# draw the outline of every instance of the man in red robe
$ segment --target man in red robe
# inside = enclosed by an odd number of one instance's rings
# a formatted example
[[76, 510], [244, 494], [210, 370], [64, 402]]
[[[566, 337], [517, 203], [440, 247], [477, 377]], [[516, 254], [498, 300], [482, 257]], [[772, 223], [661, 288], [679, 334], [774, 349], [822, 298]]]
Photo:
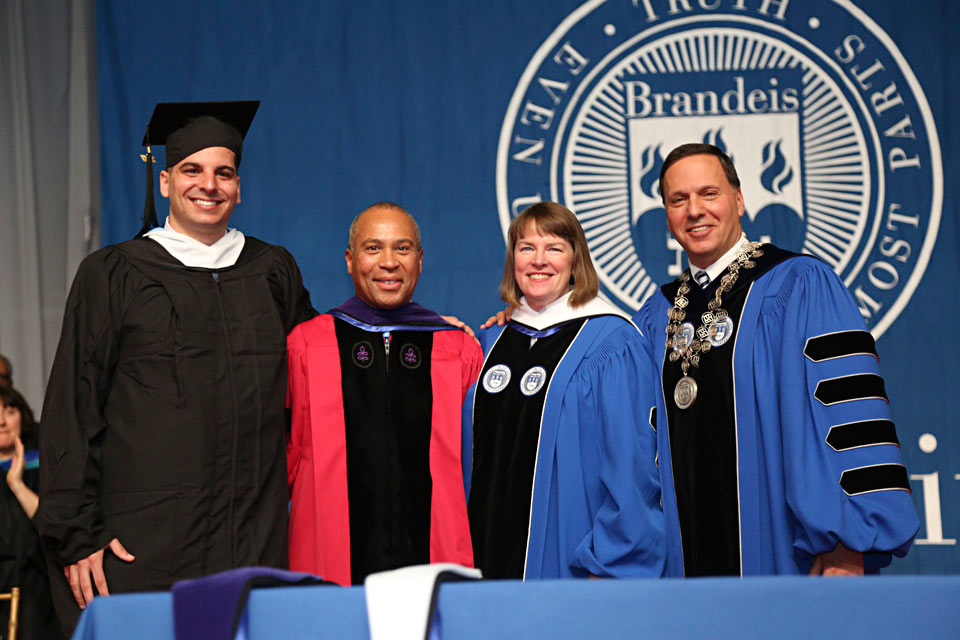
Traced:
[[412, 216], [397, 204], [379, 202], [354, 218], [345, 257], [357, 294], [330, 311], [296, 327], [288, 337], [288, 404], [293, 418], [288, 450], [288, 477], [292, 500], [290, 516], [290, 569], [314, 573], [342, 585], [360, 584], [369, 573], [429, 562], [452, 562], [473, 566], [464, 487], [463, 451], [472, 444], [461, 439], [461, 408], [465, 394], [477, 377], [483, 359], [477, 341], [433, 312], [411, 301], [423, 264], [419, 229]]

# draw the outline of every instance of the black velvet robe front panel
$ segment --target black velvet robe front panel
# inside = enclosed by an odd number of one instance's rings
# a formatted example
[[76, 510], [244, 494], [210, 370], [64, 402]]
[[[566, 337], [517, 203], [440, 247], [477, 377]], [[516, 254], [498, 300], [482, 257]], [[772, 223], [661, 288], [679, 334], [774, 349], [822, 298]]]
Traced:
[[[366, 331], [340, 319], [335, 319], [335, 327], [340, 355], [345, 431], [351, 554], [351, 582], [360, 585], [369, 573], [430, 562], [431, 498], [430, 444], [433, 406], [431, 364], [433, 333], [429, 331], [393, 331], [390, 335], [391, 348], [388, 355], [383, 333]], [[359, 353], [368, 353], [366, 361], [357, 357]]]
[[[486, 578], [518, 579], [524, 576], [534, 475], [546, 391], [554, 371], [584, 323], [582, 318], [565, 324], [553, 335], [537, 339], [531, 346], [531, 336], [507, 327], [488, 356], [478, 382], [474, 405], [474, 459], [468, 510], [476, 564]], [[492, 393], [486, 390], [483, 383], [485, 374], [494, 366], [508, 366], [512, 374], [504, 389]], [[547, 373], [537, 393], [527, 395], [521, 388], [525, 372], [539, 365]]]
[[[668, 349], [662, 366], [662, 380], [666, 403], [672, 463], [682, 541], [685, 576], [689, 577], [733, 575], [741, 575], [737, 442], [735, 408], [733, 393], [733, 353], [741, 314], [752, 282], [781, 261], [795, 254], [764, 244], [764, 255], [757, 259], [755, 268], [740, 270], [737, 282], [723, 298], [722, 307], [734, 322], [734, 328], [725, 344], [701, 355], [699, 367], [690, 367], [688, 374], [698, 383], [698, 394], [694, 404], [686, 409], [679, 409], [673, 399], [673, 391], [682, 374], [680, 362], [670, 362]], [[697, 328], [702, 324], [701, 317], [720, 284], [718, 277], [703, 290], [691, 279], [685, 320]], [[673, 301], [679, 285], [676, 281], [661, 288], [664, 296]]]

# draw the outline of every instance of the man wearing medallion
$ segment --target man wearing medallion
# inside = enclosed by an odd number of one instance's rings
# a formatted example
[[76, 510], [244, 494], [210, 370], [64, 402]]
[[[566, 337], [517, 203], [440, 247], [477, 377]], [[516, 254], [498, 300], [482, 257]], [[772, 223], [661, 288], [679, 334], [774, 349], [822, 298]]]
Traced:
[[370, 206], [355, 218], [349, 232], [345, 263], [354, 283], [355, 296], [328, 312], [295, 328], [288, 337], [289, 392], [292, 427], [288, 447], [288, 477], [292, 500], [290, 515], [290, 569], [312, 572], [343, 585], [362, 584], [367, 574], [409, 565], [448, 561], [472, 567], [473, 557], [467, 514], [462, 457], [461, 412], [464, 396], [477, 377], [483, 360], [480, 347], [472, 337], [412, 300], [422, 267], [420, 231], [412, 216], [397, 204], [385, 202]]
[[668, 540], [668, 574], [689, 576], [783, 574], [858, 575], [873, 572], [906, 553], [919, 525], [879, 369], [876, 347], [848, 290], [828, 266], [816, 259], [748, 240], [740, 227], [744, 204], [735, 168], [725, 153], [710, 144], [683, 144], [665, 159], [659, 179], [669, 229], [686, 253], [691, 269], [655, 293], [633, 317], [649, 344], [662, 388], [656, 407], [660, 474]]

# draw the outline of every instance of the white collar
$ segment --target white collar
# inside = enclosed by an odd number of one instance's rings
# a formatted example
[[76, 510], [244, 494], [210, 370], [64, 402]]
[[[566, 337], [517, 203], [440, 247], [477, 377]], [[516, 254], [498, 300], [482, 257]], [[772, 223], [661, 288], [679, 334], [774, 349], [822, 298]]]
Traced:
[[690, 264], [689, 269], [692, 276], [701, 271], [706, 271], [709, 277], [711, 282], [721, 275], [726, 268], [736, 257], [745, 245], [749, 243], [745, 233], [742, 231], [739, 241], [717, 260], [705, 269], [700, 268]]
[[236, 263], [245, 243], [245, 237], [239, 230], [232, 228], [228, 229], [224, 236], [211, 245], [207, 245], [185, 234], [175, 231], [170, 225], [170, 220], [168, 216], [163, 227], [154, 228], [144, 235], [159, 243], [164, 249], [185, 266], [217, 269], [232, 266]]
[[569, 292], [548, 304], [540, 311], [533, 310], [527, 303], [525, 298], [521, 298], [521, 305], [514, 310], [511, 319], [518, 322], [539, 330], [567, 321], [582, 317], [598, 315], [617, 315], [629, 320], [629, 316], [616, 307], [600, 298], [595, 297], [583, 305], [574, 308], [569, 305], [569, 298], [573, 292]]

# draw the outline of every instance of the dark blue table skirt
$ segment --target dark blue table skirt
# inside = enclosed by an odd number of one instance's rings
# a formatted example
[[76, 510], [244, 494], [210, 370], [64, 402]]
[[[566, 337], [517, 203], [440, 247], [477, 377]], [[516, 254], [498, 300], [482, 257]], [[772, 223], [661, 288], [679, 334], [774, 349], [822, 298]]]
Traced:
[[[880, 639], [911, 637], [937, 638], [960, 637], [960, 577], [896, 577], [838, 578], [791, 577], [734, 579], [545, 581], [526, 583], [503, 581], [443, 585], [438, 602], [441, 638], [488, 640], [492, 638], [601, 638], [728, 637], [784, 640], [815, 637]], [[335, 638], [347, 640], [369, 638], [363, 588], [287, 587], [253, 591], [249, 602], [250, 640]], [[97, 599], [84, 613], [74, 638], [85, 640], [144, 638], [174, 640], [170, 593], [126, 594]]]

